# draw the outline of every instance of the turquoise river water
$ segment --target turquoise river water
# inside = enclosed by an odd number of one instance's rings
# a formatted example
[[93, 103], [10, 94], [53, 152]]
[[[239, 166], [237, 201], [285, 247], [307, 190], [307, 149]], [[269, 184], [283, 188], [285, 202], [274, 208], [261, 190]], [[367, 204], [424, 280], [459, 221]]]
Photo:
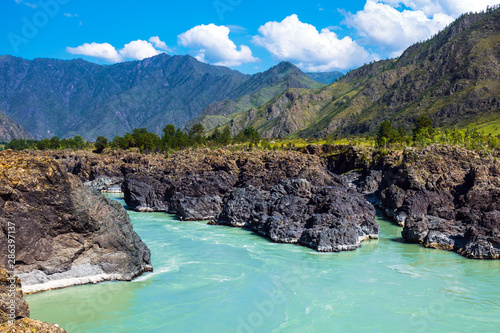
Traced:
[[364, 242], [362, 247], [352, 252], [332, 253], [319, 253], [304, 247], [273, 243], [249, 231], [194, 222], [181, 222], [173, 216], [161, 213], [138, 213], [129, 211], [135, 229], [151, 250], [155, 272], [140, 277], [132, 282], [115, 282], [74, 287], [27, 296], [33, 318], [58, 324], [70, 332], [359, 332], [500, 332], [500, 261], [469, 260], [451, 252], [427, 249], [420, 246], [401, 242], [400, 228], [379, 217], [380, 239]]

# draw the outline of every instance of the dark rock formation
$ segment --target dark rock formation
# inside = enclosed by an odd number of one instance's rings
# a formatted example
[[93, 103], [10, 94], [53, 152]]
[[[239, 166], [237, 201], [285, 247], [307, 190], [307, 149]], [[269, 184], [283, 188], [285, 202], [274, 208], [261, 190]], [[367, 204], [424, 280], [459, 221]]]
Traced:
[[[127, 213], [118, 202], [106, 199], [84, 187], [80, 180], [65, 171], [62, 166], [51, 158], [32, 154], [5, 151], [0, 153], [0, 218], [2, 229], [0, 236], [0, 247], [7, 248], [8, 223], [15, 224], [16, 238], [16, 272], [22, 280], [25, 291], [32, 292], [88, 283], [94, 283], [110, 280], [130, 280], [144, 272], [152, 270], [149, 250], [134, 231]], [[1, 257], [0, 265], [6, 268], [7, 258]]]
[[378, 238], [378, 225], [375, 221], [375, 209], [361, 195], [340, 184], [326, 187], [314, 186], [305, 179], [283, 180], [273, 187], [269, 191], [257, 189], [251, 185], [244, 188], [239, 188], [232, 191], [225, 196], [223, 210], [216, 220], [217, 224], [248, 228], [270, 238], [275, 242], [286, 243], [295, 243], [309, 247], [322, 252], [337, 252], [345, 250], [353, 250], [360, 246], [361, 241], [371, 238]]
[[30, 312], [28, 303], [24, 299], [20, 279], [11, 275], [5, 270], [0, 268], [0, 332], [27, 332], [63, 333], [67, 331], [55, 325], [49, 324], [37, 320], [29, 319]]
[[455, 147], [438, 145], [420, 149], [408, 148], [403, 151], [395, 151], [384, 154], [377, 152], [370, 154], [364, 148], [351, 148], [327, 157], [330, 170], [337, 172], [347, 172], [346, 179], [362, 193], [369, 193], [374, 190], [379, 195], [380, 205], [393, 220], [404, 227], [402, 235], [409, 242], [421, 243], [427, 247], [455, 251], [466, 257], [481, 259], [500, 259], [500, 163], [496, 152], [492, 155], [485, 152], [477, 152]]
[[421, 243], [428, 247], [455, 251], [466, 257], [482, 259], [500, 259], [500, 164], [497, 159], [485, 153], [475, 152], [453, 147], [434, 146], [419, 150], [409, 150], [405, 152], [399, 165], [395, 166], [385, 174], [385, 188], [381, 193], [382, 204], [399, 223], [404, 225], [403, 237], [408, 241]]
[[154, 168], [140, 172], [131, 172], [126, 175], [123, 189], [127, 205], [133, 209], [144, 211], [167, 211], [178, 214], [183, 220], [205, 220], [214, 218], [222, 211], [222, 199], [224, 195], [234, 188], [241, 188], [250, 185], [260, 189], [268, 190], [283, 179], [304, 178], [316, 185], [331, 185], [333, 180], [332, 175], [326, 171], [322, 162], [319, 158], [294, 152], [248, 151], [230, 152], [226, 150], [211, 151], [207, 150], [196, 150], [177, 153]]
[[[58, 153], [60, 162], [66, 165], [70, 171], [87, 180], [100, 174], [125, 177], [124, 188], [127, 202], [131, 208], [149, 210], [165, 210], [179, 214], [183, 220], [215, 219], [232, 201], [228, 199], [245, 189], [245, 198], [255, 191], [257, 195], [263, 196], [282, 180], [304, 178], [314, 186], [331, 186], [339, 183], [339, 174], [346, 185], [369, 197], [370, 201], [378, 205], [396, 222], [402, 226], [406, 224], [404, 234], [407, 241], [420, 242], [430, 247], [452, 250], [471, 258], [498, 258], [500, 221], [499, 214], [500, 168], [497, 151], [491, 155], [448, 146], [435, 146], [424, 148], [408, 148], [403, 151], [391, 151], [386, 153], [367, 147], [356, 147], [324, 145], [304, 148], [301, 153], [289, 151], [266, 152], [257, 150], [242, 152], [199, 150], [178, 152], [165, 159], [162, 155], [143, 155], [127, 152], [117, 152], [101, 155], [77, 153]], [[244, 201], [232, 210], [235, 214], [231, 224], [245, 226], [248, 220], [238, 221], [237, 216], [250, 216], [252, 203]], [[250, 184], [255, 190], [248, 189]]]

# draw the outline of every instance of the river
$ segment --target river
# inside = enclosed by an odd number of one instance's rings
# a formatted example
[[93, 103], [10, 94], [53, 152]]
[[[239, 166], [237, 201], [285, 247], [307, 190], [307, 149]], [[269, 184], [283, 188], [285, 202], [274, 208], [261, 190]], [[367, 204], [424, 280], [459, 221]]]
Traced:
[[318, 253], [308, 248], [285, 244], [277, 244], [244, 229], [208, 225], [198, 222], [181, 222], [175, 216], [162, 213], [140, 213], [129, 211], [135, 229], [152, 251], [152, 260], [155, 272], [146, 274], [131, 282], [113, 282], [62, 289], [27, 296], [32, 318], [58, 324], [69, 332], [334, 332], [342, 331], [397, 332], [498, 332], [500, 325], [500, 261], [483, 261], [466, 259], [452, 252], [424, 248], [418, 245], [402, 243], [401, 228], [382, 218], [377, 218], [380, 225], [380, 240], [364, 241], [362, 247], [354, 251], [338, 253]]

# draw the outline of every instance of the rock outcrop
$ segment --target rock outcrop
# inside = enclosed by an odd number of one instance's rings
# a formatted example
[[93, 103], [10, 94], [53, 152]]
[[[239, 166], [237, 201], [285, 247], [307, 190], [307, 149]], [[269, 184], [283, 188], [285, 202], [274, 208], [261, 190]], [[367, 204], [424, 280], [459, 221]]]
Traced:
[[405, 241], [419, 243], [427, 247], [455, 251], [464, 256], [477, 259], [500, 259], [500, 165], [497, 152], [490, 153], [467, 150], [457, 147], [437, 145], [424, 148], [408, 148], [403, 151], [394, 151], [384, 154], [360, 148], [352, 148], [328, 157], [330, 170], [337, 172], [346, 172], [353, 186], [363, 193], [377, 193], [381, 206], [389, 217], [404, 228], [402, 234]]
[[[150, 251], [133, 230], [130, 220], [126, 212], [118, 202], [109, 200], [86, 188], [76, 176], [67, 173], [65, 169], [52, 158], [36, 154], [5, 151], [0, 153], [0, 218], [2, 229], [0, 236], [0, 247], [7, 248], [9, 226], [14, 226], [16, 238], [16, 272], [23, 282], [23, 287], [26, 292], [35, 292], [81, 284], [94, 283], [110, 280], [130, 280], [146, 271], [151, 271]], [[1, 257], [0, 265], [6, 268], [7, 258]]]
[[333, 185], [332, 175], [327, 172], [322, 161], [317, 157], [290, 151], [240, 151], [232, 152], [225, 150], [212, 151], [207, 149], [179, 152], [165, 160], [163, 164], [148, 171], [130, 173], [126, 175], [123, 187], [126, 202], [131, 208], [142, 211], [167, 211], [178, 214], [183, 220], [201, 220], [214, 219], [222, 210], [224, 195], [235, 188], [242, 188], [250, 185], [263, 190], [268, 190], [283, 179], [305, 178], [315, 185]]
[[66, 332], [65, 330], [56, 325], [46, 323], [29, 318], [30, 314], [29, 305], [24, 299], [20, 279], [11, 275], [5, 270], [0, 268], [0, 332], [17, 332], [24, 333], [40, 332], [47, 333], [62, 333]]
[[341, 184], [326, 187], [322, 186], [314, 186], [306, 179], [283, 180], [268, 191], [258, 189], [250, 185], [244, 188], [237, 188], [226, 195], [224, 199], [223, 210], [216, 219], [217, 224], [248, 228], [268, 237], [275, 242], [298, 244], [309, 247], [321, 252], [337, 252], [347, 250], [353, 250], [360, 246], [361, 241], [371, 238], [378, 238], [378, 225], [375, 221], [375, 209], [361, 195]]
[[[378, 237], [378, 226], [374, 219], [374, 210], [364, 198], [347, 187], [340, 178], [327, 170], [325, 161], [316, 156], [293, 151], [239, 151], [199, 149], [177, 152], [167, 157], [160, 155], [144, 155], [128, 152], [113, 152], [107, 156], [75, 155], [60, 152], [58, 160], [67, 165], [68, 170], [87, 180], [92, 180], [85, 177], [98, 177], [99, 173], [106, 175], [125, 178], [122, 187], [126, 203], [131, 208], [141, 212], [164, 211], [178, 214], [183, 221], [211, 220], [215, 223], [251, 228], [277, 242], [297, 243], [321, 251], [353, 250], [359, 246], [362, 240]], [[114, 174], [108, 169], [111, 165], [122, 174]]]
[[457, 147], [434, 146], [419, 150], [408, 150], [402, 155], [400, 163], [384, 174], [384, 188], [381, 192], [381, 201], [388, 213], [394, 217], [397, 222], [404, 225], [403, 236], [407, 241], [421, 243], [427, 247], [456, 251], [463, 256], [480, 259], [500, 259], [500, 162], [492, 156], [485, 153], [469, 151]]
[[[228, 197], [244, 191], [244, 198], [254, 191], [265, 197], [273, 187], [282, 181], [303, 178], [314, 186], [325, 187], [343, 183], [369, 198], [371, 202], [378, 205], [397, 223], [404, 227], [403, 236], [407, 241], [421, 243], [425, 246], [455, 251], [467, 257], [480, 259], [499, 258], [500, 235], [499, 199], [500, 177], [499, 153], [476, 152], [456, 147], [442, 145], [385, 152], [368, 147], [355, 147], [325, 145], [306, 147], [299, 152], [289, 151], [261, 151], [193, 150], [175, 153], [166, 158], [161, 155], [143, 155], [132, 152], [112, 152], [104, 155], [58, 152], [59, 161], [67, 166], [68, 170], [89, 181], [100, 175], [123, 177], [125, 197], [130, 207], [142, 211], [167, 211], [179, 214], [183, 220], [197, 220], [216, 219], [230, 201]], [[231, 223], [248, 227], [247, 221], [238, 222], [234, 219]], [[250, 217], [252, 203], [247, 202], [245, 208]]]

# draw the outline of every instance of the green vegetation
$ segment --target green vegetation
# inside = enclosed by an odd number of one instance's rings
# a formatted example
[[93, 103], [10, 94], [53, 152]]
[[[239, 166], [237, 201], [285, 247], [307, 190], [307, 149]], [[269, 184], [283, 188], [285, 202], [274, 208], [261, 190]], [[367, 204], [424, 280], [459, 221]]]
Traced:
[[260, 141], [260, 137], [257, 131], [252, 127], [244, 128], [233, 140], [227, 127], [222, 130], [216, 128], [208, 137], [202, 124], [196, 124], [187, 132], [183, 131], [179, 128], [176, 129], [174, 125], [168, 124], [162, 130], [163, 134], [161, 138], [154, 133], [148, 132], [145, 128], [139, 129], [134, 129], [131, 133], [127, 133], [122, 137], [116, 136], [109, 146], [113, 149], [124, 149], [137, 148], [142, 152], [154, 152], [185, 149], [193, 147], [194, 148], [203, 146], [214, 147], [219, 147], [226, 146], [232, 143], [239, 143], [237, 144], [249, 143], [256, 146]]
[[20, 139], [13, 139], [12, 141], [5, 145], [5, 149], [20, 150], [36, 149], [39, 150], [48, 150], [71, 149], [84, 149], [92, 147], [92, 144], [85, 141], [81, 136], [78, 135], [73, 138], [65, 139], [59, 139], [56, 135], [50, 139], [45, 138], [44, 140], [36, 141], [38, 140]]
[[40, 141], [32, 140], [15, 139], [5, 145], [5, 149], [24, 150], [93, 149], [95, 153], [101, 153], [106, 149], [138, 149], [141, 153], [160, 152], [166, 152], [191, 148], [204, 147], [215, 148], [228, 146], [232, 149], [265, 149], [269, 150], [284, 149], [298, 149], [306, 147], [312, 144], [321, 145], [327, 144], [332, 145], [366, 146], [385, 150], [390, 149], [402, 149], [406, 147], [423, 147], [435, 144], [453, 145], [475, 150], [491, 150], [499, 148], [500, 144], [499, 138], [491, 133], [487, 134], [476, 127], [446, 129], [434, 128], [429, 115], [423, 115], [417, 119], [412, 131], [413, 135], [409, 135], [406, 129], [401, 126], [395, 129], [390, 120], [385, 120], [380, 124], [375, 136], [353, 137], [340, 137], [331, 133], [323, 138], [308, 138], [262, 139], [256, 129], [251, 126], [244, 128], [233, 139], [227, 126], [222, 129], [216, 127], [208, 136], [202, 124], [196, 124], [187, 132], [180, 129], [171, 124], [164, 126], [161, 137], [154, 133], [149, 133], [146, 128], [136, 129], [122, 136], [116, 136], [110, 143], [104, 136], [99, 136], [95, 143], [85, 142], [81, 136], [67, 139], [60, 139], [55, 136], [50, 139], [45, 139]]
[[417, 119], [416, 127], [413, 130], [413, 137], [406, 136], [406, 131], [401, 127], [395, 130], [390, 121], [386, 120], [380, 124], [375, 141], [378, 147], [386, 149], [389, 147], [393, 148], [411, 146], [423, 147], [434, 144], [440, 144], [457, 145], [469, 149], [484, 149], [491, 150], [499, 147], [499, 138], [491, 133], [487, 134], [481, 132], [475, 127], [471, 127], [461, 130], [456, 127], [451, 130], [447, 129], [442, 130], [438, 128], [437, 130], [433, 128], [431, 120], [428, 115], [423, 115]]

